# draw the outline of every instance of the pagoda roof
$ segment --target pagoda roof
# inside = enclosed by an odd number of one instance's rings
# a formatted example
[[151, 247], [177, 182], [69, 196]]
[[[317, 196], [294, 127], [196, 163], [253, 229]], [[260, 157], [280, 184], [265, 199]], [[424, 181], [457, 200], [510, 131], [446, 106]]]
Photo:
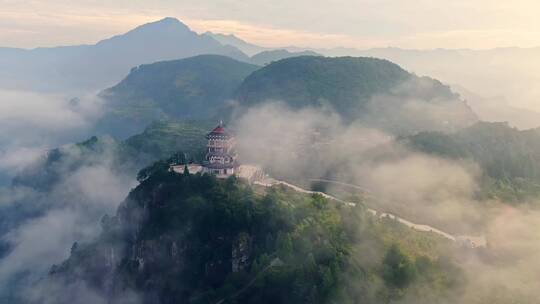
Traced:
[[211, 132], [206, 135], [207, 138], [212, 137], [225, 137], [229, 138], [232, 137], [232, 133], [225, 129], [225, 128], [221, 123], [216, 127], [215, 127]]

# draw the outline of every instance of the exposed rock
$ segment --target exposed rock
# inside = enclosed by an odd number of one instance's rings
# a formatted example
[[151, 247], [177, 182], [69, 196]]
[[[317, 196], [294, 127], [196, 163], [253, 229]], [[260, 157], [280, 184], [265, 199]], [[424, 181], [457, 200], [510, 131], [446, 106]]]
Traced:
[[252, 237], [247, 233], [240, 233], [233, 241], [232, 246], [232, 250], [231, 254], [232, 256], [231, 263], [233, 272], [238, 272], [243, 270], [249, 265], [249, 261], [251, 253]]

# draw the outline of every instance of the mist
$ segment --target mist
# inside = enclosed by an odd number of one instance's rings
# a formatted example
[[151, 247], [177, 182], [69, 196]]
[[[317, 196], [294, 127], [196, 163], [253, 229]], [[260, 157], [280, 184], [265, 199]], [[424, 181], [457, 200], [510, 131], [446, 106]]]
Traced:
[[[114, 168], [112, 146], [108, 147], [90, 159], [83, 159], [77, 149], [70, 148], [67, 144], [84, 140], [90, 137], [95, 121], [102, 115], [102, 100], [91, 94], [76, 98], [63, 94], [49, 94], [24, 91], [5, 91], [0, 91], [0, 276], [0, 297], [20, 296], [48, 273], [52, 265], [60, 263], [69, 256], [72, 244], [76, 241], [83, 242], [92, 240], [101, 232], [100, 219], [104, 214], [113, 214], [119, 204], [136, 184], [135, 177], [118, 171]], [[40, 189], [26, 185], [10, 185], [14, 177], [26, 172], [32, 176], [43, 170], [49, 150], [60, 146], [66, 157], [55, 168], [58, 180], [45, 181], [51, 184], [52, 189]]]
[[35, 161], [49, 149], [76, 141], [80, 141], [89, 136], [94, 122], [102, 114], [102, 100], [93, 95], [86, 95], [80, 98], [73, 97], [61, 94], [50, 94], [27, 91], [16, 91], [0, 90], [0, 185], [8, 183], [13, 176], [22, 169]]
[[[26, 293], [25, 287], [31, 287], [48, 273], [53, 264], [59, 264], [69, 256], [73, 242], [86, 242], [91, 241], [101, 232], [100, 221], [101, 217], [106, 214], [114, 214], [119, 204], [136, 184], [134, 177], [120, 174], [111, 168], [103, 154], [104, 161], [92, 166], [84, 166], [72, 172], [66, 171], [59, 181], [50, 192], [37, 192], [33, 189], [17, 187], [5, 189], [0, 207], [3, 215], [10, 218], [11, 224], [7, 233], [0, 237], [1, 242], [9, 249], [0, 261], [0, 286], [4, 286], [0, 291], [4, 295], [9, 294]], [[21, 209], [28, 211], [27, 215]]]
[[461, 49], [445, 49], [419, 50], [392, 48], [378, 48], [366, 50], [340, 49], [318, 50], [328, 56], [341, 56], [345, 55], [360, 56], [370, 56], [387, 59], [398, 64], [410, 72], [420, 75], [428, 75], [450, 85], [466, 99], [469, 104], [483, 121], [507, 121], [512, 125], [521, 129], [540, 127], [540, 107], [538, 102], [540, 98], [540, 92], [537, 85], [540, 79], [540, 48], [501, 48], [481, 50]]
[[[367, 127], [364, 122], [346, 124], [330, 109], [314, 108], [299, 110], [292, 110], [280, 103], [272, 103], [250, 110], [237, 123], [234, 128], [238, 130], [239, 155], [245, 156], [247, 162], [260, 164], [273, 176], [309, 185], [311, 179], [328, 179], [358, 185], [371, 195], [381, 211], [390, 211], [398, 214], [409, 215], [416, 219], [445, 226], [454, 226], [451, 230], [463, 232], [478, 224], [477, 209], [480, 205], [473, 202], [477, 189], [476, 178], [479, 174], [477, 165], [467, 163], [459, 163], [410, 150], [399, 142], [394, 136], [379, 129]], [[429, 114], [437, 115], [437, 112], [422, 111], [424, 121], [430, 121]]]
[[[324, 108], [313, 108], [301, 110], [293, 110], [280, 103], [273, 103], [249, 110], [236, 124], [239, 155], [249, 162], [261, 164], [274, 177], [309, 187], [313, 182], [309, 179], [328, 179], [356, 185], [363, 189], [361, 202], [380, 212], [389, 212], [420, 224], [427, 224], [457, 236], [486, 237], [488, 248], [469, 251], [460, 249], [457, 242], [452, 252], [445, 252], [462, 267], [466, 276], [464, 291], [458, 297], [462, 303], [473, 303], [487, 301], [494, 303], [507, 303], [512, 299], [537, 299], [540, 294], [532, 282], [537, 282], [540, 265], [536, 257], [540, 254], [540, 235], [537, 228], [540, 223], [540, 214], [526, 204], [512, 207], [502, 201], [490, 200], [479, 200], [477, 194], [482, 172], [478, 165], [469, 161], [453, 160], [424, 154], [410, 149], [394, 137], [380, 130], [366, 127], [358, 123], [344, 124], [334, 112]], [[324, 191], [348, 198], [351, 191], [343, 191], [343, 187], [328, 185]], [[406, 295], [401, 303], [420, 303], [421, 299]]]

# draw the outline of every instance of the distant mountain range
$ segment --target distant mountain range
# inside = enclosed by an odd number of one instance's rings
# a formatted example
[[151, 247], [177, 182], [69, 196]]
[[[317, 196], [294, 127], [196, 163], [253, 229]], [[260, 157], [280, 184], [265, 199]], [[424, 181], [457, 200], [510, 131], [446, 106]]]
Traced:
[[264, 51], [272, 50], [272, 48], [268, 48], [259, 46], [245, 41], [232, 34], [223, 34], [217, 33], [207, 32], [204, 34], [216, 40], [222, 44], [225, 45], [233, 46], [250, 56], [252, 56]]
[[[502, 48], [482, 50], [458, 49], [443, 49], [423, 50], [403, 49], [394, 47], [366, 49], [342, 48], [308, 48], [289, 46], [279, 49], [295, 52], [313, 51], [318, 54], [335, 57], [344, 56], [371, 57], [386, 59], [398, 64], [408, 71], [421, 75], [428, 75], [456, 87], [458, 92], [465, 98], [482, 119], [493, 121], [506, 121], [516, 127], [523, 129], [540, 126], [539, 114], [540, 110], [537, 101], [540, 97], [540, 93], [534, 89], [540, 80], [540, 48]], [[256, 53], [276, 49], [260, 47], [245, 41], [233, 35], [214, 34], [210, 35], [223, 44], [233, 46], [252, 56]]]
[[208, 32], [205, 34], [220, 42], [221, 44], [234, 47], [249, 55], [251, 63], [259, 65], [265, 65], [272, 62], [287, 58], [302, 56], [324, 56], [316, 51], [300, 49], [289, 49], [285, 47], [279, 48], [262, 47], [245, 41], [232, 34], [223, 34]]
[[166, 18], [159, 21], [140, 26], [124, 34], [100, 41], [94, 45], [87, 45], [31, 49], [33, 50], [6, 48], [0, 48], [0, 86], [5, 89], [25, 89], [50, 91], [67, 90], [98, 90], [112, 85], [125, 77], [132, 68], [144, 64], [158, 61], [178, 59], [203, 54], [218, 54], [245, 61], [250, 61], [246, 55], [234, 47], [223, 45], [207, 35], [200, 35], [192, 31], [185, 25], [176, 19], [172, 18]]
[[[275, 60], [302, 55], [319, 55], [312, 52], [302, 52], [294, 53], [284, 50], [270, 50], [250, 45], [235, 37], [208, 33], [198, 34], [175, 18], [166, 18], [158, 21], [142, 25], [124, 34], [100, 41], [93, 45], [63, 46], [59, 47], [30, 49], [0, 48], [0, 89], [7, 89], [45, 91], [82, 92], [102, 89], [111, 86], [125, 77], [132, 68], [140, 65], [163, 61], [180, 59], [205, 54], [213, 54], [227, 56], [240, 61], [263, 65]], [[252, 55], [264, 51], [268, 51], [252, 58], [240, 50], [245, 50], [248, 54]]]
[[[109, 38], [92, 45], [86, 45], [30, 49], [0, 48], [0, 89], [10, 89], [65, 92], [76, 95], [81, 92], [94, 91], [112, 86], [126, 76], [133, 67], [160, 61], [175, 60], [203, 54], [213, 54], [227, 56], [240, 61], [262, 66], [281, 59], [306, 55], [373, 57], [387, 59], [418, 75], [426, 75], [467, 90], [464, 96], [481, 118], [493, 121], [507, 121], [512, 125], [520, 128], [537, 127], [540, 123], [536, 121], [539, 114], [528, 109], [534, 108], [540, 95], [534, 88], [540, 79], [540, 49], [507, 48], [487, 50], [448, 50], [444, 49], [426, 50], [409, 50], [397, 48], [379, 48], [362, 50], [350, 48], [327, 48], [313, 49], [290, 46], [276, 48], [259, 46], [232, 35], [212, 33], [197, 34], [177, 19], [166, 18], [159, 21], [142, 25], [124, 34]], [[497, 102], [494, 97], [506, 99], [507, 103]]]
[[452, 89], [458, 93], [466, 100], [473, 110], [479, 117], [481, 121], [500, 122], [507, 122], [513, 126], [523, 130], [540, 127], [540, 112], [511, 105], [506, 98], [502, 96], [488, 97], [483, 97], [458, 85], [452, 85]]
[[258, 65], [262, 66], [273, 62], [288, 58], [304, 56], [322, 56], [322, 55], [312, 51], [306, 51], [292, 52], [282, 49], [275, 50], [271, 50], [263, 51], [259, 53], [252, 56], [251, 58], [251, 62]]

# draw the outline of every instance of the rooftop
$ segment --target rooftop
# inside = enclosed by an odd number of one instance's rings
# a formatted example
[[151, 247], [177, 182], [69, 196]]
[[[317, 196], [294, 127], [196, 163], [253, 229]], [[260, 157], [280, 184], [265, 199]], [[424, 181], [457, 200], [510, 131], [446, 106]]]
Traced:
[[229, 131], [225, 129], [222, 122], [220, 122], [220, 124], [216, 127], [209, 133], [208, 133], [206, 137], [208, 138], [211, 137], [224, 137], [228, 138], [232, 137], [232, 135]]

